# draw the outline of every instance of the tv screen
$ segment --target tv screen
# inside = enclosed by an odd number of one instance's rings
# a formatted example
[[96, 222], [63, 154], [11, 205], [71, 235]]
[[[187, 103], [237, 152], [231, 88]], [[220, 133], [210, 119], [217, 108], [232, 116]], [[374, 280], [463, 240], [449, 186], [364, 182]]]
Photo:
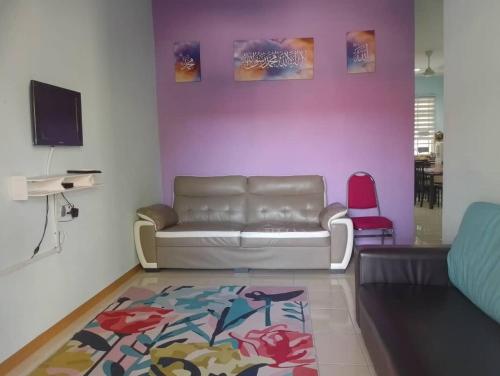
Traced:
[[34, 145], [60, 146], [83, 146], [81, 107], [81, 93], [48, 84], [32, 80], [30, 86], [32, 118], [32, 132]]

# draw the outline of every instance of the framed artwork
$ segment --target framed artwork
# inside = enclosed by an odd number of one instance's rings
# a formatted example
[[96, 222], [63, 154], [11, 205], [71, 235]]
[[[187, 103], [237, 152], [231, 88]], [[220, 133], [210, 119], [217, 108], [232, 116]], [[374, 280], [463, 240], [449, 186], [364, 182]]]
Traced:
[[376, 56], [375, 30], [364, 31], [348, 32], [346, 36], [347, 50], [347, 67], [348, 73], [368, 73], [375, 72]]
[[175, 82], [194, 82], [201, 81], [201, 72], [200, 49], [200, 42], [194, 41], [189, 42], [175, 42], [174, 45], [175, 71]]
[[276, 80], [301, 79], [313, 79], [314, 55], [314, 38], [286, 38], [284, 39], [234, 40], [234, 80], [241, 81]]

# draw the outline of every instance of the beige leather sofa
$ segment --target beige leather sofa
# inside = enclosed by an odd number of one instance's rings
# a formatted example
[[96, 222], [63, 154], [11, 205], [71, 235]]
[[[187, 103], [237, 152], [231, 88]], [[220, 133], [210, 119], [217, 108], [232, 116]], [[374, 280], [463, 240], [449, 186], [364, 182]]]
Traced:
[[136, 248], [140, 262], [145, 269], [171, 268], [235, 269], [244, 268], [275, 269], [326, 269], [345, 270], [352, 255], [353, 241], [353, 229], [351, 220], [345, 216], [348, 209], [337, 203], [326, 206], [325, 183], [321, 176], [255, 177], [234, 176], [212, 177], [199, 177], [179, 176], [174, 179], [174, 208], [159, 204], [139, 209], [137, 213], [139, 218], [135, 223], [134, 230]]

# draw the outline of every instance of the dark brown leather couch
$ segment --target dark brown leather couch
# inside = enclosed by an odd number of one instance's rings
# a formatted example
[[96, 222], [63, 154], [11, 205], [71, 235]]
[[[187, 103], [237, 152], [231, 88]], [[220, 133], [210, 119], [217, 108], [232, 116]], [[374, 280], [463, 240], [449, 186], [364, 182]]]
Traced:
[[392, 246], [394, 247], [366, 247], [359, 251], [356, 267], [356, 280], [357, 320], [378, 376], [500, 376], [500, 325], [485, 314], [448, 282], [447, 255], [449, 247], [433, 248]]

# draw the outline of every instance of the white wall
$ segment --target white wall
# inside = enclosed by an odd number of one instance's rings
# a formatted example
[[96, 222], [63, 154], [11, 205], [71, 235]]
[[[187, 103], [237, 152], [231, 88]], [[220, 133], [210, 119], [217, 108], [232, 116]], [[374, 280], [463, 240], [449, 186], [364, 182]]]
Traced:
[[[31, 199], [26, 202], [12, 202], [7, 195], [7, 177], [11, 175], [38, 175], [44, 171], [48, 148], [32, 146], [31, 137], [28, 90], [30, 78], [81, 91], [82, 100], [84, 146], [80, 148], [57, 148], [54, 155], [52, 173], [63, 172], [69, 168], [95, 168], [104, 170], [105, 187], [94, 190], [67, 194], [80, 208], [80, 219], [60, 225], [67, 235], [63, 253], [45, 258], [11, 274], [0, 277], [0, 362], [134, 266], [137, 262], [133, 247], [132, 226], [136, 207], [160, 200], [160, 179], [151, 6], [150, 1], [124, 0], [0, 0], [0, 237], [0, 269], [29, 258], [41, 234], [43, 221], [44, 199]], [[52, 246], [49, 240], [43, 247]]]
[[445, 0], [444, 15], [444, 38], [446, 67], [445, 84], [445, 116], [444, 191], [443, 233], [444, 241], [449, 242], [455, 237], [461, 218], [467, 206], [472, 202], [480, 200], [500, 203], [500, 53], [497, 37], [500, 33], [500, 24], [497, 19], [500, 14], [500, 1], [494, 0], [471, 1], [467, 0]]

